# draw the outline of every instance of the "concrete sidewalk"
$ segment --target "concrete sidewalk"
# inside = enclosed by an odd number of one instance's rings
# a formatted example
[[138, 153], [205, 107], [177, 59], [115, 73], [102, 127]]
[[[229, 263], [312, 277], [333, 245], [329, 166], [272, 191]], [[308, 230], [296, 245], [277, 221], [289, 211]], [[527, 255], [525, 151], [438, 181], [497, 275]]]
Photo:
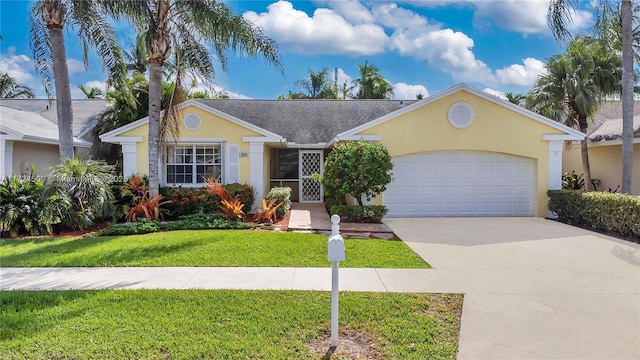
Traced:
[[[0, 268], [0, 289], [5, 290], [131, 289], [152, 288], [175, 289], [257, 289], [282, 290], [312, 290], [331, 291], [331, 268], [268, 268], [254, 267], [244, 268], [210, 267], [113, 267], [111, 268]], [[408, 292], [425, 292], [429, 293], [450, 292], [461, 292], [456, 286], [442, 277], [439, 272], [426, 269], [384, 269], [362, 268], [340, 268], [340, 291]]]

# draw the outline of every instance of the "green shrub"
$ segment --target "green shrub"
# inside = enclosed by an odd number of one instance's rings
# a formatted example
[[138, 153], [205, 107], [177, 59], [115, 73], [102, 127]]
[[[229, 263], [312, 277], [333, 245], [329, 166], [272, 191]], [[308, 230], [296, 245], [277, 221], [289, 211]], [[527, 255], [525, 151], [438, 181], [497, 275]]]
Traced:
[[291, 208], [291, 202], [290, 198], [291, 192], [291, 187], [273, 187], [266, 196], [265, 199], [268, 202], [275, 199], [275, 204], [282, 202], [282, 205], [276, 209], [276, 214], [278, 218], [282, 218], [285, 214], [289, 212]]
[[578, 175], [575, 171], [570, 172], [572, 173], [567, 172], [563, 173], [562, 178], [562, 189], [573, 190], [584, 190], [585, 184], [583, 177], [583, 173]]
[[371, 223], [381, 223], [388, 210], [385, 206], [379, 205], [333, 205], [331, 209], [330, 213], [339, 215], [342, 222]]
[[[199, 214], [212, 214], [218, 212], [220, 208], [220, 199], [218, 195], [209, 191], [206, 187], [194, 188], [172, 187], [161, 187], [160, 192], [164, 197], [165, 200], [169, 200], [172, 202], [163, 206], [169, 212], [166, 218], [172, 220], [178, 219], [184, 215]], [[250, 185], [234, 183], [222, 186], [229, 192], [232, 198], [239, 194], [244, 204], [243, 210], [246, 214], [250, 210], [255, 198], [255, 191]]]
[[4, 179], [0, 184], [0, 233], [8, 232], [11, 237], [21, 234], [40, 235], [53, 233], [53, 226], [62, 223], [63, 217], [71, 206], [64, 195], [54, 189], [50, 189], [45, 181], [33, 176], [22, 178], [12, 175]]
[[559, 220], [571, 224], [589, 227], [603, 231], [616, 233], [625, 236], [634, 236], [640, 239], [640, 197], [624, 194], [605, 192], [584, 192], [573, 190], [549, 190], [549, 210], [557, 214]]
[[100, 235], [107, 236], [121, 236], [137, 234], [143, 234], [155, 232], [159, 231], [160, 227], [158, 222], [154, 221], [150, 221], [145, 218], [140, 218], [139, 220], [131, 223], [115, 224], [110, 225], [109, 227], [101, 232]]
[[111, 182], [113, 178], [114, 167], [101, 160], [82, 159], [73, 157], [66, 160], [61, 164], [52, 168], [49, 178], [49, 192], [57, 192], [59, 196], [65, 196], [70, 204], [68, 211], [63, 217], [63, 224], [72, 229], [83, 229], [98, 221], [113, 217], [114, 211], [114, 196], [111, 189]]
[[233, 221], [231, 222], [219, 216], [208, 214], [195, 214], [191, 215], [187, 215], [181, 216], [179, 220], [160, 224], [160, 230], [191, 230], [214, 229], [247, 229], [255, 227], [253, 223], [245, 223], [237, 221]]
[[219, 216], [208, 214], [194, 214], [190, 215], [183, 215], [178, 220], [167, 222], [150, 221], [144, 218], [134, 222], [122, 224], [111, 224], [108, 229], [101, 232], [100, 235], [107, 236], [118, 236], [138, 234], [142, 234], [160, 231], [187, 230], [222, 229], [249, 229], [255, 227], [255, 224], [236, 221], [228, 221]]
[[255, 200], [255, 190], [252, 186], [245, 184], [233, 183], [231, 184], [223, 185], [223, 188], [229, 192], [231, 199], [235, 198], [238, 194], [240, 197], [240, 199], [244, 204], [242, 211], [247, 215], [252, 209], [253, 204]]
[[217, 195], [209, 192], [204, 188], [163, 187], [161, 187], [160, 192], [166, 200], [172, 201], [164, 206], [169, 212], [167, 219], [177, 219], [182, 216], [201, 213], [208, 214], [218, 211], [219, 199]]
[[391, 173], [392, 167], [391, 158], [386, 148], [382, 145], [364, 141], [355, 142], [349, 141], [335, 146], [326, 159], [324, 166], [324, 175], [315, 174], [314, 179], [319, 180], [324, 190], [326, 202], [337, 205], [344, 204], [344, 197], [348, 194], [352, 196], [357, 200], [359, 205], [363, 205], [363, 198], [370, 200], [375, 196], [385, 191], [387, 186], [392, 180]]

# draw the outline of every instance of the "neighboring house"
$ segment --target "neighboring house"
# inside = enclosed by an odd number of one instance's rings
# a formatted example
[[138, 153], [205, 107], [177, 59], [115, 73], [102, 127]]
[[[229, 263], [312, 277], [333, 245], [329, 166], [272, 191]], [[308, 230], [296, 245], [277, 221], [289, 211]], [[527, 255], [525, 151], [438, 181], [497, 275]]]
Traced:
[[[21, 175], [29, 175], [31, 166], [34, 165], [36, 175], [47, 175], [51, 167], [59, 163], [58, 133], [56, 103], [45, 99], [0, 99], [0, 179], [12, 174]], [[74, 114], [73, 131], [76, 154], [86, 152], [91, 146], [91, 132], [97, 123], [100, 115], [106, 108], [106, 101], [102, 100], [87, 99], [83, 100], [71, 100]]]
[[[580, 132], [464, 84], [460, 84], [420, 101], [368, 100], [189, 100], [181, 105], [183, 119], [180, 125], [180, 138], [175, 145], [167, 146], [160, 170], [161, 184], [177, 186], [202, 186], [202, 176], [218, 177], [223, 183], [237, 182], [251, 184], [256, 190], [256, 199], [263, 197], [271, 187], [283, 185], [293, 187], [298, 202], [321, 202], [324, 198], [319, 184], [310, 177], [314, 173], [322, 173], [324, 160], [336, 142], [362, 139], [381, 143], [389, 150], [394, 165], [392, 182], [385, 193], [373, 201], [389, 208], [389, 216], [547, 216], [547, 190], [561, 188], [563, 141], [585, 138]], [[148, 163], [147, 139], [149, 118], [144, 118], [100, 136], [103, 142], [122, 144], [124, 175], [147, 173]]]
[[[621, 186], [622, 172], [622, 106], [620, 101], [606, 101], [599, 109], [588, 128], [588, 145], [592, 178], [599, 180], [598, 190], [616, 189]], [[632, 195], [640, 195], [640, 104], [636, 101], [634, 105], [634, 128], [633, 179]], [[579, 142], [575, 142], [570, 146], [566, 147], [563, 157], [563, 172], [569, 172], [574, 171], [579, 174], [583, 173], [583, 169]]]

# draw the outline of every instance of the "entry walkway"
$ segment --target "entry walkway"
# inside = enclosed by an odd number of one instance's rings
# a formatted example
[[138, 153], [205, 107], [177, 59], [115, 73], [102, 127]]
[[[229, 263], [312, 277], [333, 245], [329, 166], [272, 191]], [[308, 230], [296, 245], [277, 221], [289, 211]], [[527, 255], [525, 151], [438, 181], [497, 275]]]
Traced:
[[[288, 227], [290, 231], [312, 231], [327, 234], [331, 231], [331, 224], [330, 217], [323, 203], [293, 203]], [[371, 223], [342, 223], [340, 224], [341, 232], [345, 237], [374, 237], [388, 239], [393, 238], [393, 231], [384, 223], [379, 224]]]

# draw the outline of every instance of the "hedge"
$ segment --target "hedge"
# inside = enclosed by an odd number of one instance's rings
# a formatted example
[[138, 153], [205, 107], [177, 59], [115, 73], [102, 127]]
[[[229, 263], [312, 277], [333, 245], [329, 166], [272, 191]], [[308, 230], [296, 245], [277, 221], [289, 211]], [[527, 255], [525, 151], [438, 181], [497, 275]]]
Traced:
[[385, 206], [377, 205], [333, 205], [330, 210], [331, 215], [336, 214], [340, 216], [342, 222], [371, 223], [381, 223], [388, 210]]
[[549, 210], [557, 214], [559, 220], [566, 223], [588, 227], [602, 231], [615, 233], [625, 236], [634, 236], [640, 239], [640, 197], [626, 194], [603, 192], [585, 192], [573, 190], [549, 190]]

